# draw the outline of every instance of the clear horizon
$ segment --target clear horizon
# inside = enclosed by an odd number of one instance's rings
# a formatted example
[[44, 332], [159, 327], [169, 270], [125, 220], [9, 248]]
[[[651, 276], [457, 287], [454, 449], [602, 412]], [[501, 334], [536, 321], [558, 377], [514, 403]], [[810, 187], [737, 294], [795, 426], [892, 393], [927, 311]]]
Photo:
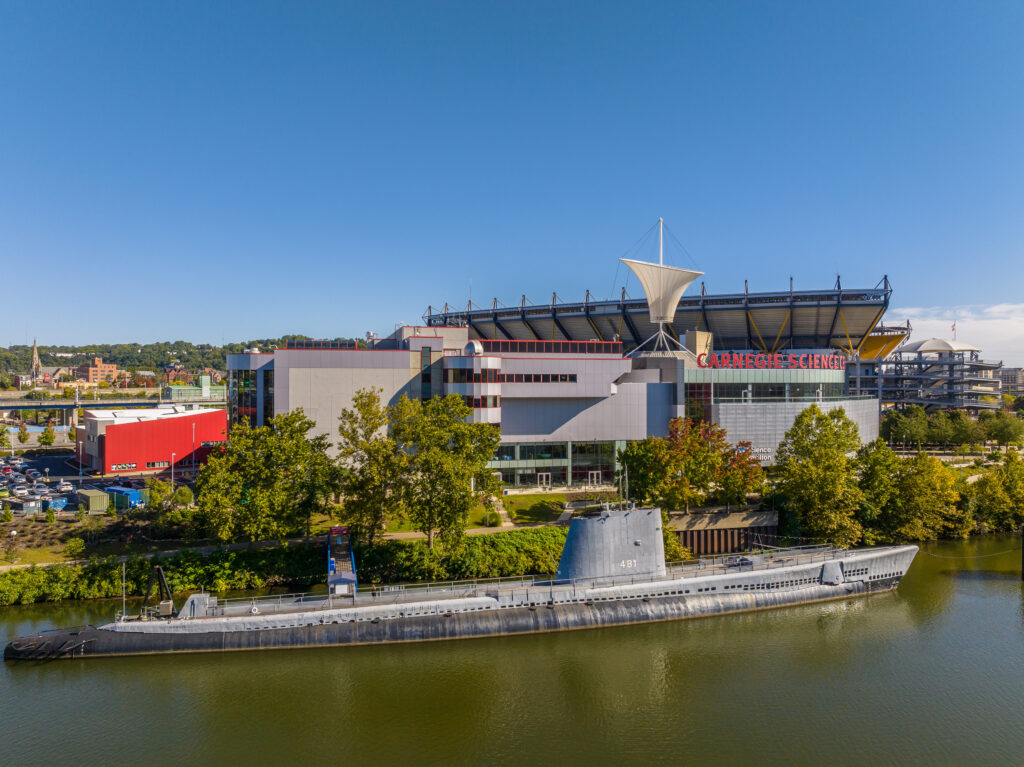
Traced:
[[[639, 296], [616, 263], [661, 215], [681, 245], [666, 240], [666, 262], [703, 270], [709, 293], [764, 291], [831, 287], [838, 273], [847, 287], [872, 287], [887, 274], [895, 289], [886, 322], [912, 320], [915, 338], [956, 335], [1009, 365], [1024, 365], [1023, 149], [1024, 105], [1017, 92], [1024, 75], [1024, 6], [1017, 4], [916, 3], [827, 6], [811, 3], [719, 5], [684, 3], [484, 6], [468, 3], [248, 4], [244, 14], [226, 3], [46, 5], [0, 0], [0, 102], [7, 116], [0, 148], [0, 263], [31, 275], [0, 327], [0, 344], [76, 345], [181, 340], [217, 344], [297, 333], [315, 337], [356, 337], [418, 322], [427, 305], [532, 301], [614, 296], [623, 285]], [[649, 241], [639, 257], [657, 257]]]

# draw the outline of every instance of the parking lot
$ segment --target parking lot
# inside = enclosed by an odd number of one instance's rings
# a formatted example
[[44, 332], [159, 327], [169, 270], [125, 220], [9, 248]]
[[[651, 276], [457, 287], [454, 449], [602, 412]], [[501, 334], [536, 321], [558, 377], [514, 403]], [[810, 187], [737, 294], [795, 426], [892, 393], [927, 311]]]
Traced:
[[[0, 499], [17, 515], [28, 513], [41, 513], [52, 507], [58, 515], [78, 511], [78, 490], [96, 490], [105, 491], [113, 487], [129, 488], [139, 490], [146, 486], [146, 478], [104, 478], [79, 473], [73, 459], [66, 454], [31, 457], [21, 456], [1, 456], [0, 462]], [[31, 501], [39, 501], [37, 509]], [[186, 484], [176, 480], [175, 485]]]

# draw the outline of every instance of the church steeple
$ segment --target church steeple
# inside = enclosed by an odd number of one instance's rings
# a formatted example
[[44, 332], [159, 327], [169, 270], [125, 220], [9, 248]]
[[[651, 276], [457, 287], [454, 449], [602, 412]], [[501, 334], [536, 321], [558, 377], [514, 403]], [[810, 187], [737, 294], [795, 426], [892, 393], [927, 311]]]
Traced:
[[30, 370], [30, 374], [33, 379], [37, 379], [41, 378], [42, 372], [41, 368], [42, 368], [37, 346], [36, 339], [33, 340], [32, 354], [32, 358]]

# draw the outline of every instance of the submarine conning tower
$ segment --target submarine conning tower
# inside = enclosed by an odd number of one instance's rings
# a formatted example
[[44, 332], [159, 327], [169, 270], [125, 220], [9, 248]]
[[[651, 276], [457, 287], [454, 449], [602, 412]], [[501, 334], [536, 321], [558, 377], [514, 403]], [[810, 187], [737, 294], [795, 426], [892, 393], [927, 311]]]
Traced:
[[603, 510], [572, 519], [555, 577], [559, 580], [573, 580], [628, 576], [659, 576], [665, 574], [664, 551], [661, 510], [656, 508], [635, 508], [626, 510]]

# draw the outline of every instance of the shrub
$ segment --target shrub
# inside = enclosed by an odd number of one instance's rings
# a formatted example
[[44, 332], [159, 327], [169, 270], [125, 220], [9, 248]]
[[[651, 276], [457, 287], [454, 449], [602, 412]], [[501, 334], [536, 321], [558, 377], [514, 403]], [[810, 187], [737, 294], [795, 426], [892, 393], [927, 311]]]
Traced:
[[85, 546], [83, 539], [76, 537], [74, 537], [67, 540], [64, 547], [64, 553], [67, 558], [72, 559], [78, 559], [84, 554]]

